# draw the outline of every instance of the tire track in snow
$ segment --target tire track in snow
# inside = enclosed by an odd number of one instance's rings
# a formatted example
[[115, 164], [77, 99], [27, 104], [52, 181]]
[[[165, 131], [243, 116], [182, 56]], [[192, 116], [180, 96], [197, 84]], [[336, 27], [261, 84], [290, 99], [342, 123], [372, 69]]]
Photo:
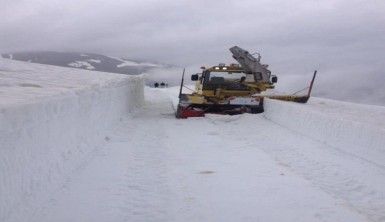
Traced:
[[[320, 188], [336, 198], [343, 199], [351, 207], [362, 214], [367, 216], [371, 221], [385, 221], [385, 171], [383, 167], [371, 162], [334, 148], [275, 123], [267, 119], [265, 128], [273, 128], [268, 131], [275, 132], [274, 136], [263, 131], [257, 140], [265, 139], [270, 145], [261, 147], [265, 152], [269, 154], [279, 163], [283, 165], [312, 182], [316, 186]], [[287, 137], [288, 132], [292, 133], [292, 138]], [[281, 138], [278, 144], [276, 141], [277, 138]]]
[[[148, 102], [147, 106], [140, 111], [142, 112], [128, 123], [134, 122], [135, 126], [124, 136], [131, 138], [128, 142], [130, 143], [130, 162], [125, 174], [125, 183], [121, 185], [126, 198], [122, 204], [124, 207], [121, 212], [124, 221], [168, 221], [168, 204], [172, 193], [167, 185], [168, 175], [167, 157], [167, 153], [164, 149], [167, 145], [164, 139], [167, 138], [164, 127], [159, 120], [162, 118], [158, 112], [154, 112], [154, 106], [163, 109], [162, 104], [152, 104]], [[151, 129], [143, 124], [152, 124]]]

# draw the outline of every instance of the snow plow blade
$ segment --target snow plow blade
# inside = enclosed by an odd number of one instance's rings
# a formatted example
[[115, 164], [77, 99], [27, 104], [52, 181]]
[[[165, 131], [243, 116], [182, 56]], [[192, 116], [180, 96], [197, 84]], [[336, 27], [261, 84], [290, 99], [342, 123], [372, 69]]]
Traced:
[[185, 118], [194, 117], [204, 117], [205, 115], [205, 114], [204, 110], [198, 109], [188, 106], [186, 107], [178, 106], [176, 113], [176, 118], [187, 119]]
[[177, 110], [175, 114], [176, 118], [181, 118], [183, 119], [191, 117], [204, 117], [207, 113], [213, 114], [232, 115], [236, 115], [246, 113], [256, 114], [257, 113], [261, 113], [264, 111], [263, 106], [263, 101], [261, 101], [260, 105], [248, 106], [239, 105], [209, 104], [211, 105], [205, 104], [206, 105], [198, 104], [191, 104], [186, 106], [179, 104]]

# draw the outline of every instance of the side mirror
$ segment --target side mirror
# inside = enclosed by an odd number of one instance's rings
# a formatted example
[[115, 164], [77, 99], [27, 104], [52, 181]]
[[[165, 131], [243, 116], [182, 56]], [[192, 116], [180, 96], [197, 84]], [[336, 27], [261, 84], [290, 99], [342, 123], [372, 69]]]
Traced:
[[198, 74], [194, 74], [192, 75], [191, 76], [191, 80], [193, 81], [197, 81], [199, 78]]
[[276, 76], [272, 76], [272, 80], [271, 78], [272, 83], [277, 83], [278, 79], [278, 77]]

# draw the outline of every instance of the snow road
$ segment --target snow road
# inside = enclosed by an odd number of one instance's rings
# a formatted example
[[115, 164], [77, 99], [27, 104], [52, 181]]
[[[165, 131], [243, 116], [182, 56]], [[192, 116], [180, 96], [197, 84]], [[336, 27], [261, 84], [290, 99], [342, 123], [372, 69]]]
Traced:
[[361, 159], [273, 123], [262, 115], [249, 115], [227, 116], [209, 115], [204, 118], [193, 118], [185, 120], [175, 120], [169, 92], [161, 89], [146, 89], [146, 106], [129, 119], [124, 120], [106, 135], [107, 144], [90, 155], [87, 162], [81, 168], [77, 169], [60, 190], [53, 195], [50, 201], [36, 209], [33, 216], [29, 215], [27, 220], [21, 215], [15, 221], [90, 221], [263, 221], [385, 221], [385, 168]]

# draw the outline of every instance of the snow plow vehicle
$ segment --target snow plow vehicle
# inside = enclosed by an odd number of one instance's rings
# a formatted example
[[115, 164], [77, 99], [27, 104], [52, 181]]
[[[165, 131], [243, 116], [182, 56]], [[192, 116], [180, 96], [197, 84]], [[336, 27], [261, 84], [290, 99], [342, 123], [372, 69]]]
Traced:
[[247, 51], [237, 46], [230, 48], [234, 59], [238, 61], [238, 64], [232, 64], [228, 65], [222, 64], [208, 68], [202, 67], [203, 73], [193, 74], [190, 79], [195, 82], [195, 90], [190, 94], [181, 93], [184, 87], [190, 89], [184, 85], [184, 79], [185, 69], [183, 72], [179, 94], [179, 101], [176, 112], [176, 118], [200, 117], [208, 113], [228, 114], [232, 115], [244, 113], [261, 113], [264, 111], [263, 104], [264, 98], [268, 98], [301, 103], [306, 103], [310, 97], [313, 84], [317, 71], [315, 71], [311, 82], [306, 95], [296, 95], [296, 93], [291, 95], [274, 95], [260, 94], [269, 89], [273, 89], [278, 80], [277, 76], [273, 75], [266, 64], [262, 64], [260, 55], [256, 58]]

